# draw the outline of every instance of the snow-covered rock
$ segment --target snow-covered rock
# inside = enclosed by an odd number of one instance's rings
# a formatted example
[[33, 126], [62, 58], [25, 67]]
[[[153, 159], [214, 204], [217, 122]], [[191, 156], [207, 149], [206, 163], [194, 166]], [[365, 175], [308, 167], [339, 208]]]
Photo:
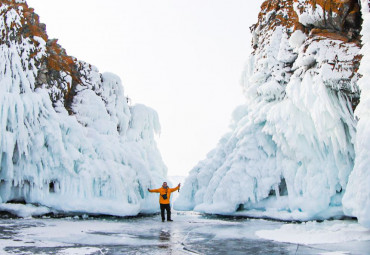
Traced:
[[354, 141], [356, 134], [356, 122], [353, 112], [358, 103], [359, 95], [357, 67], [361, 58], [360, 53], [359, 32], [361, 23], [352, 18], [359, 16], [357, 1], [341, 1], [344, 7], [335, 9], [340, 14], [341, 10], [352, 13], [339, 19], [344, 23], [339, 27], [334, 11], [329, 13], [325, 7], [315, 1], [294, 0], [286, 1], [273, 0], [263, 2], [257, 24], [252, 29], [254, 51], [249, 58], [243, 77], [243, 88], [246, 99], [246, 103], [235, 111], [230, 133], [225, 135], [214, 150], [190, 172], [179, 198], [175, 203], [175, 209], [192, 210], [209, 213], [230, 214], [242, 211], [246, 216], [250, 211], [252, 216], [258, 211], [264, 212], [265, 217], [277, 218], [283, 214], [285, 219], [298, 220], [323, 219], [343, 216], [342, 198], [347, 188], [348, 178], [353, 168], [355, 158]]
[[[161, 132], [157, 112], [143, 105], [129, 106], [119, 77], [109, 73], [102, 74], [93, 66], [68, 56], [55, 40], [48, 40], [44, 24], [39, 23], [38, 16], [27, 5], [24, 1], [8, 0], [0, 2], [0, 187], [0, 202], [21, 201], [31, 204], [36, 204], [63, 211], [118, 215], [135, 215], [141, 212], [153, 212], [157, 210], [157, 198], [150, 196], [145, 192], [147, 188], [160, 185], [168, 172], [155, 143], [155, 133]], [[0, 208], [13, 208], [7, 205]]]

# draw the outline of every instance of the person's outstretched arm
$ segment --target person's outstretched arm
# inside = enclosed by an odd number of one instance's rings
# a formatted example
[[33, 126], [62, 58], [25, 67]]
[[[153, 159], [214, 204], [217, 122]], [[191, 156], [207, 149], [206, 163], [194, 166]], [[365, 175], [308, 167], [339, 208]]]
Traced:
[[180, 188], [181, 184], [179, 183], [177, 187], [168, 189], [171, 191], [169, 192], [172, 192], [178, 190]]
[[159, 193], [160, 191], [160, 189], [149, 189], [148, 187], [148, 191], [152, 193]]

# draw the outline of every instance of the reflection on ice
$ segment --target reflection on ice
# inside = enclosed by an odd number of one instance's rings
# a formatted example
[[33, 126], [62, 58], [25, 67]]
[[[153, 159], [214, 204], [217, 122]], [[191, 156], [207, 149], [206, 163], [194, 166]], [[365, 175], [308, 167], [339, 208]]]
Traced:
[[[291, 224], [256, 219], [211, 217], [193, 213], [174, 212], [174, 222], [161, 222], [159, 215], [154, 216], [131, 218], [94, 218], [34, 219], [0, 219], [0, 254], [152, 254], [253, 254], [330, 254], [330, 252], [345, 252], [357, 254], [365, 254], [370, 248], [370, 232], [364, 232], [357, 222], [345, 221], [336, 221], [319, 223]], [[306, 246], [304, 241], [295, 243], [288, 239], [278, 240], [281, 236], [289, 237], [314, 235], [318, 232], [322, 233], [321, 240], [330, 240], [326, 242], [309, 242]], [[345, 239], [351, 232], [351, 238]], [[352, 245], [355, 240], [357, 245]]]
[[168, 246], [170, 242], [171, 237], [171, 233], [170, 232], [165, 230], [161, 230], [160, 234], [159, 235], [160, 245], [157, 247], [162, 248], [168, 248]]

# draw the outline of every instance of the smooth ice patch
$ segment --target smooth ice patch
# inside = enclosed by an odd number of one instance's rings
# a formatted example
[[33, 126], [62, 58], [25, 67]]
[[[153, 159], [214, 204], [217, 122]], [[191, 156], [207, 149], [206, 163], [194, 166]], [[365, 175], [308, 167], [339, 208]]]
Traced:
[[45, 245], [43, 246], [59, 246], [62, 244], [67, 246], [76, 245], [135, 245], [151, 245], [155, 242], [148, 240], [135, 238], [135, 236], [128, 234], [131, 228], [136, 226], [133, 224], [130, 225], [122, 223], [99, 221], [95, 221], [55, 220], [43, 221], [47, 224], [26, 229], [17, 237], [27, 243], [27, 239], [39, 241]]
[[82, 247], [80, 248], [68, 248], [61, 251], [57, 254], [64, 255], [80, 255], [97, 254], [104, 254], [101, 250], [102, 249], [90, 247]]
[[339, 251], [337, 252], [331, 252], [319, 253], [319, 255], [347, 255], [350, 253], [343, 251], [344, 252], [340, 251]]
[[349, 242], [356, 241], [370, 241], [370, 230], [367, 229], [356, 223], [349, 221], [326, 221], [322, 223], [314, 222], [310, 222], [299, 224], [287, 224], [278, 229], [272, 230], [261, 230], [256, 232], [256, 235], [262, 238], [280, 242], [294, 243], [307, 245], [320, 244], [328, 244]]

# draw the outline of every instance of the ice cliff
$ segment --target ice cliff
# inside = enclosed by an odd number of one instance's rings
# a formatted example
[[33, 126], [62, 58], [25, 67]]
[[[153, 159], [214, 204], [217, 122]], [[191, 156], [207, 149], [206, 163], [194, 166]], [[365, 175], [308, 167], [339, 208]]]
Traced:
[[361, 93], [360, 102], [355, 113], [359, 120], [357, 124], [357, 132], [355, 146], [355, 151], [356, 155], [354, 169], [350, 176], [346, 193], [343, 199], [343, 203], [346, 214], [357, 217], [360, 223], [370, 228], [370, 1], [366, 0], [361, 0], [363, 24], [362, 33], [362, 41], [363, 45], [361, 51], [363, 57], [361, 62], [359, 71], [362, 76], [358, 82]]
[[[252, 43], [253, 51], [248, 60], [242, 80], [243, 91], [247, 102], [235, 110], [231, 126], [231, 131], [222, 138], [216, 148], [208, 154], [207, 158], [194, 167], [186, 181], [179, 198], [174, 205], [178, 209], [220, 214], [242, 214], [251, 216], [295, 220], [323, 219], [343, 216], [342, 199], [347, 190], [348, 206], [355, 216], [365, 215], [369, 219], [370, 189], [365, 184], [369, 184], [369, 141], [369, 105], [365, 102], [369, 90], [366, 80], [366, 44], [361, 52], [361, 6], [357, 0], [330, 0], [326, 1], [304, 0], [271, 0], [263, 2], [257, 23], [251, 29], [253, 38]], [[360, 100], [360, 89], [362, 90], [361, 103], [356, 113], [360, 120], [358, 126], [354, 112]], [[363, 77], [357, 72], [361, 61], [361, 53], [365, 53], [365, 57], [361, 65]], [[367, 210], [360, 209], [365, 205], [359, 203], [367, 203]], [[351, 193], [357, 193], [357, 201], [352, 201], [355, 195]], [[348, 182], [355, 163], [355, 170]], [[364, 22], [364, 28], [370, 31]], [[360, 179], [367, 175], [367, 180]], [[354, 143], [357, 137], [356, 150]]]
[[166, 175], [167, 170], [162, 160], [154, 139], [155, 133], [160, 133], [160, 125], [155, 111], [143, 105], [128, 106], [120, 78], [110, 73], [101, 74], [94, 66], [69, 56], [56, 40], [51, 40], [47, 37], [45, 26], [39, 22], [39, 18], [24, 0], [1, 0], [0, 5], [0, 168], [0, 202], [19, 201], [68, 212], [81, 212], [118, 215], [135, 215], [141, 212], [156, 211], [158, 199], [143, 192], [149, 187], [158, 186]]

